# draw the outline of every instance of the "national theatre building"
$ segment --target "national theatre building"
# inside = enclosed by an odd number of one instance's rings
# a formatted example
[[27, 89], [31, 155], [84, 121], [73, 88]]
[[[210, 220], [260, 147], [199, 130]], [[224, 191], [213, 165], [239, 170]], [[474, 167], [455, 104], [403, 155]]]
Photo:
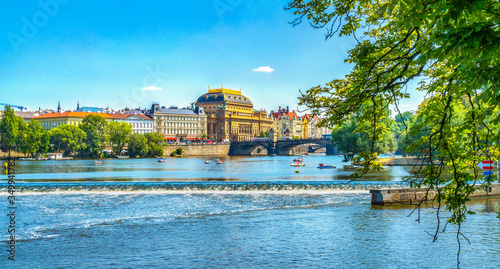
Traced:
[[207, 135], [212, 137], [218, 141], [230, 140], [231, 141], [247, 141], [259, 136], [262, 131], [269, 131], [273, 124], [272, 118], [263, 110], [260, 111], [254, 110], [252, 102], [248, 97], [241, 95], [241, 91], [221, 88], [217, 89], [209, 89], [208, 93], [204, 94], [197, 99], [195, 106], [204, 109], [207, 116]]

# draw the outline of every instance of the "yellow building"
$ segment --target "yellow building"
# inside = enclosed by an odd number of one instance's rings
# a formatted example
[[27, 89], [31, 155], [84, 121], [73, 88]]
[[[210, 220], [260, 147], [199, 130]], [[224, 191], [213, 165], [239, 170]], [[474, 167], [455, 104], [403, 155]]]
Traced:
[[272, 128], [273, 120], [264, 110], [259, 111], [255, 110], [253, 104], [249, 98], [241, 94], [241, 91], [222, 88], [217, 89], [209, 89], [208, 93], [204, 94], [197, 99], [195, 106], [204, 109], [207, 116], [207, 135], [219, 141], [248, 141], [255, 137], [258, 137], [262, 131], [268, 131]]
[[112, 117], [106, 113], [99, 113], [77, 112], [67, 111], [65, 112], [48, 113], [32, 118], [35, 120], [39, 121], [42, 127], [46, 130], [54, 129], [60, 125], [65, 124], [73, 125], [78, 126], [83, 120], [86, 116], [91, 115], [97, 115], [103, 118], [107, 121], [113, 121]]
[[309, 132], [309, 122], [307, 117], [305, 116], [303, 116], [302, 119], [302, 126], [303, 124], [302, 131], [302, 138], [304, 139], [308, 138]]

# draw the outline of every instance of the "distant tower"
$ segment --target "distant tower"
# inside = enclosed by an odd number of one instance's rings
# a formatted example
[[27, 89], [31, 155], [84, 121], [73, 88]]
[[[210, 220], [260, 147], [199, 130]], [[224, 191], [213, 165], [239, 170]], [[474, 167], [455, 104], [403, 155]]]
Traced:
[[79, 100], [77, 100], [77, 110], [79, 110], [80, 109], [79, 104]]
[[61, 112], [60, 100], [58, 100], [58, 106], [57, 111], [60, 112]]
[[271, 128], [269, 131], [269, 137], [271, 141], [276, 142], [277, 142], [277, 135], [274, 129], [275, 128]]

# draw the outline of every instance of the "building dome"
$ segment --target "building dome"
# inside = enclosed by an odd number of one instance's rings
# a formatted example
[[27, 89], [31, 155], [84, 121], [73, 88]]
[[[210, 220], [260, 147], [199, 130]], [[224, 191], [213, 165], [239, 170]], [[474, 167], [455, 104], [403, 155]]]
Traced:
[[219, 88], [221, 89], [209, 89], [208, 93], [204, 94], [197, 99], [196, 103], [200, 104], [204, 103], [208, 103], [219, 102], [221, 103], [225, 101], [229, 102], [252, 105], [251, 101], [247, 96], [241, 95], [241, 91]]

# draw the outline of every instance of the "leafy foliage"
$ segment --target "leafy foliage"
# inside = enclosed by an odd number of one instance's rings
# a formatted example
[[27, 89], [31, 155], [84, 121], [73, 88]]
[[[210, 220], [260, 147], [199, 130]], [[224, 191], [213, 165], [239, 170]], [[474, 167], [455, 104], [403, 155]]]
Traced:
[[76, 126], [66, 124], [62, 124], [55, 128], [50, 131], [50, 142], [53, 146], [53, 151], [63, 151], [63, 155], [70, 155], [76, 152], [84, 150], [87, 146], [83, 142], [86, 138], [85, 132]]
[[378, 123], [375, 127], [379, 129], [374, 133], [378, 134], [375, 138], [371, 138], [370, 122], [362, 119], [359, 114], [355, 115], [352, 119], [339, 126], [335, 126], [332, 130], [332, 143], [337, 147], [339, 151], [343, 152], [345, 161], [349, 161], [357, 154], [364, 152], [384, 153], [391, 152], [396, 150], [396, 142], [394, 133], [392, 128], [395, 124], [394, 120], [389, 117], [390, 113], [388, 109], [386, 109], [383, 116], [379, 116]]
[[7, 105], [4, 110], [2, 119], [0, 121], [0, 146], [2, 150], [6, 152], [15, 151], [21, 151], [21, 147], [23, 143], [24, 139], [22, 132], [24, 131], [25, 125], [24, 120], [20, 117], [15, 115], [14, 111], [11, 107]]
[[172, 157], [176, 157], [178, 154], [179, 156], [182, 155], [183, 151], [184, 150], [180, 147], [178, 148], [177, 149], [172, 151], [170, 155]]
[[129, 156], [134, 157], [138, 156], [141, 157], [145, 157], [148, 153], [148, 142], [146, 138], [143, 134], [135, 133], [131, 135], [130, 134], [130, 138], [128, 146], [128, 152]]
[[32, 157], [34, 157], [36, 153], [43, 151], [45, 149], [39, 147], [46, 147], [47, 144], [42, 145], [42, 140], [46, 132], [41, 126], [39, 122], [35, 120], [30, 120], [26, 126], [25, 130], [23, 132], [23, 137], [22, 152], [31, 154]]
[[[498, 159], [499, 128], [500, 120], [497, 103], [500, 103], [499, 84], [500, 68], [498, 55], [500, 43], [500, 2], [491, 0], [472, 1], [386, 0], [379, 1], [311, 0], [293, 0], [286, 8], [293, 10], [297, 18], [292, 24], [298, 24], [305, 18], [316, 28], [327, 28], [326, 38], [337, 35], [352, 35], [358, 42], [345, 61], [353, 65], [351, 72], [343, 78], [312, 88], [300, 97], [300, 104], [309, 106], [314, 114], [324, 113], [331, 124], [341, 125], [350, 120], [353, 114], [359, 111], [363, 119], [372, 119], [369, 127], [373, 127], [371, 139], [376, 140], [377, 110], [393, 105], [397, 108], [401, 99], [410, 98], [407, 88], [409, 81], [418, 81], [418, 90], [426, 93], [426, 101], [419, 107], [417, 119], [409, 133], [415, 138], [409, 147], [410, 151], [419, 153], [421, 159], [430, 164], [421, 169], [422, 177], [408, 178], [410, 186], [429, 189], [442, 186], [436, 199], [439, 204], [437, 218], [443, 204], [451, 214], [447, 222], [458, 225], [460, 234], [460, 226], [470, 212], [467, 208], [468, 196], [476, 190], [485, 188], [491, 184], [491, 179], [485, 179], [477, 173], [477, 162], [487, 159]], [[441, 225], [439, 221], [435, 234], [436, 239]], [[375, 109], [362, 110], [368, 105]]]
[[154, 157], [163, 156], [164, 152], [164, 138], [162, 134], [155, 132], [151, 133], [146, 133], [145, 136], [147, 140], [148, 150], [147, 156], [150, 157]]
[[123, 122], [119, 122], [113, 121], [115, 122], [111, 122], [108, 124], [109, 132], [109, 140], [112, 146], [113, 152], [118, 155], [120, 154], [125, 146], [128, 142], [129, 140], [129, 136], [132, 134], [133, 130], [131, 125], [127, 123]]
[[86, 137], [84, 141], [87, 146], [81, 149], [81, 155], [90, 157], [95, 158], [99, 157], [102, 152], [105, 148], [107, 142], [109, 138], [108, 136], [107, 123], [105, 119], [98, 115], [91, 114], [85, 117], [82, 122], [79, 126], [85, 133]]

